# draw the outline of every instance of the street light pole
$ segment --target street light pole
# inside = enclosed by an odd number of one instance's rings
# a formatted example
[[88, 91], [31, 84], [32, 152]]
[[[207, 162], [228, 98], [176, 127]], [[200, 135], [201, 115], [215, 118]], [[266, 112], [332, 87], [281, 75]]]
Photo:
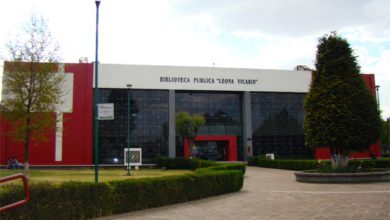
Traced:
[[380, 109], [379, 93], [379, 90], [380, 86], [378, 85], [375, 86], [376, 90], [376, 94], [377, 100], [378, 109]]
[[130, 149], [131, 143], [130, 145], [131, 135], [131, 101], [130, 90], [132, 86], [131, 84], [127, 84], [128, 92], [128, 101], [127, 99], [128, 103], [128, 132], [127, 137], [128, 135], [128, 145], [127, 160], [128, 164], [127, 165], [127, 175], [129, 176], [131, 175], [130, 171], [131, 167], [130, 162]]
[[98, 182], [98, 163], [99, 165], [98, 156], [99, 156], [98, 151], [98, 127], [99, 129], [98, 112], [99, 95], [98, 86], [98, 38], [99, 12], [100, 0], [95, 0], [96, 8], [96, 35], [95, 56], [95, 88], [94, 105], [95, 109], [94, 113], [94, 153], [95, 173], [95, 182]]

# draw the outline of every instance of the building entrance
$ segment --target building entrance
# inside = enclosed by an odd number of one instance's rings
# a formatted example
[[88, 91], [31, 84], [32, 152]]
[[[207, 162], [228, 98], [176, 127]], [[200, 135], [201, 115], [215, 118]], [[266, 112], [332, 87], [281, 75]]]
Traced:
[[[237, 161], [237, 136], [196, 136], [194, 144], [199, 148], [197, 154], [202, 153], [204, 158], [210, 160], [236, 161]], [[190, 158], [189, 142], [185, 138], [184, 143], [184, 154], [185, 158]]]
[[219, 161], [226, 161], [226, 149], [228, 145], [228, 141], [195, 141], [196, 151], [195, 149], [196, 155], [196, 157], [201, 159]]

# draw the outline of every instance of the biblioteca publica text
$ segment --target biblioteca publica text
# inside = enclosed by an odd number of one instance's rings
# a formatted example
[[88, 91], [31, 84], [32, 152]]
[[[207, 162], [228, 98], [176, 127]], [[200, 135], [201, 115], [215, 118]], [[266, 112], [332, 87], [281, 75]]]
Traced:
[[206, 84], [239, 84], [254, 85], [259, 81], [256, 79], [241, 79], [221, 78], [214, 78], [194, 77], [193, 78], [187, 77], [160, 77], [160, 82], [165, 83], [185, 83]]

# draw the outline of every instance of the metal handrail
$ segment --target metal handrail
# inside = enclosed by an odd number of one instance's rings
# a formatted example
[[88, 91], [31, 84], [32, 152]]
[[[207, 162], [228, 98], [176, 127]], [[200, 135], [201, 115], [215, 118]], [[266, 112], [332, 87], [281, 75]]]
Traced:
[[19, 178], [21, 178], [23, 181], [25, 197], [25, 199], [21, 200], [11, 204], [7, 205], [3, 207], [0, 207], [0, 212], [1, 212], [14, 208], [21, 206], [27, 203], [30, 199], [30, 192], [28, 184], [28, 181], [26, 176], [20, 173], [18, 174], [16, 174], [9, 176], [1, 178], [0, 179], [0, 183], [12, 180]]

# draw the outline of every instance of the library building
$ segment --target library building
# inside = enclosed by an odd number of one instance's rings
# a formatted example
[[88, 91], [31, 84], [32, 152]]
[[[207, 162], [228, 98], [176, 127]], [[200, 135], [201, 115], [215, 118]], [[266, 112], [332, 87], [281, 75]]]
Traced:
[[[305, 95], [309, 89], [313, 72], [305, 66], [298, 66], [293, 70], [250, 69], [239, 68], [198, 67], [138, 65], [98, 64], [98, 97], [99, 109], [98, 146], [99, 164], [114, 165], [124, 164], [126, 152], [130, 143], [130, 149], [139, 149], [142, 164], [153, 164], [158, 156], [177, 157], [191, 157], [188, 141], [183, 141], [175, 130], [175, 115], [179, 112], [202, 115], [206, 122], [200, 129], [195, 139], [196, 158], [219, 161], [247, 161], [247, 157], [271, 153], [277, 158], [305, 158], [330, 159], [330, 153], [328, 148], [314, 150], [305, 146], [303, 126], [304, 114], [303, 106]], [[65, 75], [63, 102], [56, 115], [58, 130], [48, 134], [48, 142], [32, 142], [29, 151], [31, 165], [92, 165], [94, 152], [93, 112], [94, 108], [94, 63], [67, 63], [59, 65], [58, 72]], [[12, 124], [1, 119], [0, 154], [0, 164], [6, 164], [8, 158], [16, 156], [20, 162], [24, 160], [24, 144], [15, 141], [5, 134], [12, 128]], [[360, 74], [375, 97], [375, 82], [373, 74]], [[371, 151], [380, 156], [379, 144], [371, 146]], [[354, 155], [362, 158], [370, 156], [369, 152]], [[10, 64], [6, 62], [5, 67]]]

